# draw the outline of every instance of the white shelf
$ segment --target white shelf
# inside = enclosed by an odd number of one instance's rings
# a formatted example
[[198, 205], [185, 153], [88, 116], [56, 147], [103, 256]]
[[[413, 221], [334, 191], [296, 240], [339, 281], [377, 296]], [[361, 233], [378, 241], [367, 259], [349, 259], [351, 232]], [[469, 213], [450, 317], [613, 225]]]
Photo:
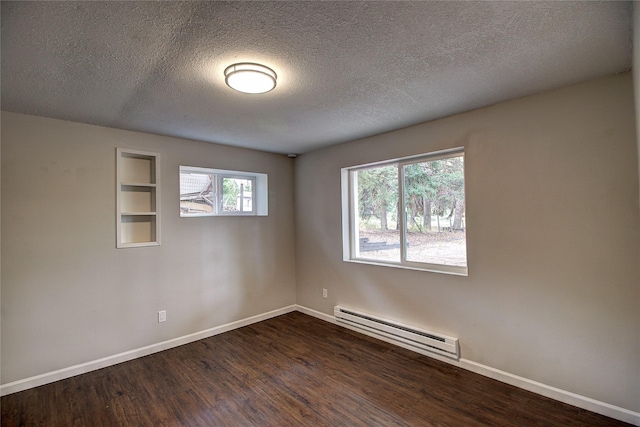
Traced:
[[156, 242], [152, 242], [132, 243], [124, 243], [124, 242], [120, 244], [119, 248], [129, 248], [142, 247], [155, 246], [159, 246], [160, 244]]
[[148, 183], [130, 182], [121, 182], [121, 186], [124, 187], [144, 187], [155, 188], [157, 185], [154, 183]]
[[159, 153], [117, 148], [117, 213], [117, 239], [116, 244], [117, 248], [126, 248], [150, 246], [156, 246], [160, 244], [159, 184]]

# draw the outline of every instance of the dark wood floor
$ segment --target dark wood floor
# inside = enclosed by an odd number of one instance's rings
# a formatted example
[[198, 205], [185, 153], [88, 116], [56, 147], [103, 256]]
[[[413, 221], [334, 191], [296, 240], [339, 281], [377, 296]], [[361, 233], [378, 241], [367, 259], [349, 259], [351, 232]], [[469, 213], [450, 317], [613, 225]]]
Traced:
[[424, 426], [621, 426], [627, 424], [545, 398], [356, 333], [300, 313], [296, 312], [152, 355], [33, 389], [1, 397], [2, 426], [40, 425], [45, 426]]

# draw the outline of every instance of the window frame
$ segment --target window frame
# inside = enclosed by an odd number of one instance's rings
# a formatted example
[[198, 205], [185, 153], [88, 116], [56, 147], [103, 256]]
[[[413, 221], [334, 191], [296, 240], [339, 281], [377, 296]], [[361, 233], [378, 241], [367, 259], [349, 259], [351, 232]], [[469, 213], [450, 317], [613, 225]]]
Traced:
[[[216, 169], [188, 166], [179, 166], [179, 178], [184, 174], [190, 173], [204, 175], [211, 175], [215, 176], [213, 184], [215, 190], [214, 195], [214, 204], [212, 213], [183, 213], [181, 209], [179, 215], [182, 218], [204, 217], [219, 216], [225, 217], [230, 216], [268, 216], [268, 178], [267, 174], [261, 173]], [[220, 209], [223, 195], [223, 182], [224, 178], [231, 179], [251, 180], [252, 184], [252, 211], [225, 211]], [[182, 195], [179, 182], [179, 196]]]
[[[404, 166], [419, 163], [440, 160], [453, 157], [465, 157], [464, 146], [418, 155], [347, 167], [341, 169], [341, 177], [343, 240], [343, 261], [407, 269], [442, 273], [455, 275], [468, 276], [468, 250], [467, 254], [467, 262], [464, 267], [458, 266], [410, 261], [406, 259], [407, 220], [406, 203], [404, 188]], [[358, 189], [355, 174], [360, 171], [376, 168], [380, 168], [386, 166], [396, 166], [397, 172], [399, 205], [397, 214], [398, 220], [402, 222], [399, 226], [400, 250], [400, 261], [388, 261], [363, 257], [359, 252], [359, 233], [357, 207]], [[465, 205], [466, 203], [466, 163], [464, 170]]]

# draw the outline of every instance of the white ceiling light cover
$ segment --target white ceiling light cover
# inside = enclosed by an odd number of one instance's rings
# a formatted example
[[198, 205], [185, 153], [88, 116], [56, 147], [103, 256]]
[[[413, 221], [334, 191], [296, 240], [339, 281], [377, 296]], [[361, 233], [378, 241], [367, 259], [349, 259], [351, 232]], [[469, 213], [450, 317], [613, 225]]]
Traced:
[[225, 76], [225, 81], [229, 87], [244, 93], [256, 94], [269, 92], [275, 88], [277, 79], [276, 73], [271, 69], [263, 65], [252, 63], [237, 63], [226, 68], [224, 72]]

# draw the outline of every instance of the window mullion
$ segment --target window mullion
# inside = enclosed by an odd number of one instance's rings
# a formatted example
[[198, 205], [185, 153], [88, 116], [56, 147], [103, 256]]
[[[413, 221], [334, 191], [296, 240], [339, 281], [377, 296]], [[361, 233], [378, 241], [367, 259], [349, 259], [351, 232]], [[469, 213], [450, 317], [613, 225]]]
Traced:
[[400, 262], [405, 264], [406, 260], [406, 212], [405, 205], [404, 182], [404, 168], [401, 163], [397, 164], [398, 172], [398, 202], [398, 212], [397, 216], [398, 220], [398, 226], [400, 233]]
[[359, 232], [357, 220], [358, 203], [357, 199], [358, 195], [358, 183], [356, 177], [357, 171], [352, 170], [348, 173], [349, 209], [350, 213], [349, 216], [350, 242], [350, 258], [359, 258]]
[[252, 210], [251, 208], [251, 213], [254, 214], [257, 212], [257, 183], [255, 177], [252, 177], [250, 181], [251, 181], [251, 187], [252, 189], [251, 194], [252, 200], [251, 199], [251, 204]]
[[222, 210], [221, 208], [222, 206], [222, 180], [219, 175], [215, 174], [216, 175], [212, 175], [215, 191], [215, 195], [214, 199], [215, 201], [215, 205], [214, 210], [215, 214], [220, 214]]

